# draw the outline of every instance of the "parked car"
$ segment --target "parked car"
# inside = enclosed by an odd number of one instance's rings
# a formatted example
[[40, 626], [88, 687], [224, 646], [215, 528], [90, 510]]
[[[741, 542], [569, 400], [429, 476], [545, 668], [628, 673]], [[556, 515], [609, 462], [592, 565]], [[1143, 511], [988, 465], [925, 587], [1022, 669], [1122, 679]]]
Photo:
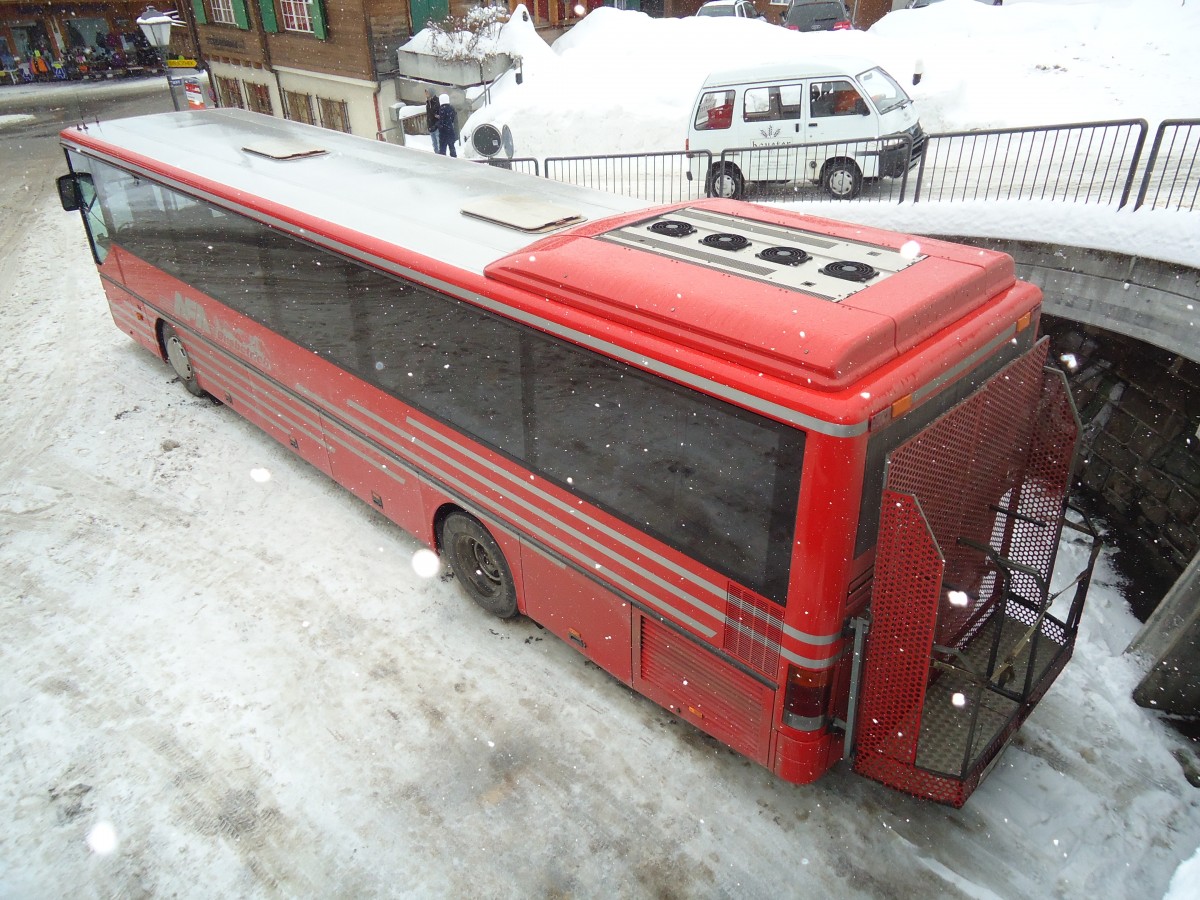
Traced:
[[750, 0], [709, 0], [697, 10], [696, 15], [707, 17], [733, 17], [749, 19], [765, 19]]
[[[943, 0], [908, 0], [905, 9], [917, 9], [926, 7], [931, 4], [941, 2]], [[1003, 0], [977, 0], [988, 5], [998, 6], [1002, 5]]]
[[845, 3], [840, 0], [793, 0], [781, 18], [781, 24], [790, 30], [805, 32], [844, 30], [852, 30], [851, 15]]

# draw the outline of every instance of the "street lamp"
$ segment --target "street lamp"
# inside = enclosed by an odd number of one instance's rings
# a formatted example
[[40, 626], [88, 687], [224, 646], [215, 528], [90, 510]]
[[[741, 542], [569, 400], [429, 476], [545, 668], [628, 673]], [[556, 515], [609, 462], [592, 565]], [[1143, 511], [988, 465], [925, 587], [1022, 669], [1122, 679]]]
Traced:
[[150, 5], [136, 21], [148, 43], [157, 51], [167, 77], [169, 90], [175, 111], [180, 109], [179, 103], [171, 86], [170, 73], [166, 65], [166, 51], [169, 46], [171, 28], [176, 25], [181, 25], [174, 10], [162, 13]]

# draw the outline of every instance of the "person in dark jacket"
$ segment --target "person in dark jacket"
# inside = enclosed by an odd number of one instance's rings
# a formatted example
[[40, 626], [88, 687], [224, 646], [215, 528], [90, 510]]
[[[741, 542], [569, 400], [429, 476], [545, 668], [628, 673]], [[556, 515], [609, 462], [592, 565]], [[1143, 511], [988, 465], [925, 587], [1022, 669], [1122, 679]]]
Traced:
[[435, 153], [440, 153], [438, 134], [438, 113], [440, 102], [438, 98], [431, 89], [426, 89], [427, 100], [425, 105], [427, 130], [430, 136], [432, 148]]
[[457, 157], [455, 146], [459, 139], [456, 111], [450, 104], [448, 95], [442, 94], [440, 100], [437, 116], [438, 148], [438, 153], [444, 155], [448, 152], [451, 157]]

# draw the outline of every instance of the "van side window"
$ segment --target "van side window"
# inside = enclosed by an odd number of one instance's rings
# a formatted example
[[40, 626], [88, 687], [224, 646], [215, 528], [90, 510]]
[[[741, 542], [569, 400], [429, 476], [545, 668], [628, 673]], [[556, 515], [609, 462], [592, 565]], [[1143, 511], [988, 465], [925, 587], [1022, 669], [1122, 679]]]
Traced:
[[734, 91], [730, 90], [707, 92], [701, 98], [697, 111], [694, 126], [696, 130], [723, 130], [731, 127], [734, 98]]
[[823, 82], [813, 82], [810, 90], [811, 107], [810, 115], [815, 118], [834, 116], [862, 115], [869, 111], [866, 103], [851, 82], [844, 80]]
[[748, 88], [745, 93], [743, 119], [747, 122], [775, 121], [787, 119], [798, 119], [802, 117], [803, 86], [798, 84], [777, 86]]

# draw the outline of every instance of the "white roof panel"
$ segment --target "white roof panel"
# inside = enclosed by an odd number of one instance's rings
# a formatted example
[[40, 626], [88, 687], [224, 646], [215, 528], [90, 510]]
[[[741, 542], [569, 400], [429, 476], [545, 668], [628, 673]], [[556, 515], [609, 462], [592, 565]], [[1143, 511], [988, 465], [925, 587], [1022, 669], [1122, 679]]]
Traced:
[[[236, 109], [177, 112], [110, 121], [64, 133], [66, 141], [103, 152], [102, 143], [116, 144], [141, 158], [144, 167], [206, 190], [220, 184], [223, 195], [245, 206], [259, 207], [252, 197], [345, 228], [475, 273], [481, 273], [486, 265], [534, 242], [540, 236], [486, 219], [464, 215], [462, 209], [494, 198], [520, 196], [523, 185], [535, 190], [543, 204], [557, 208], [565, 221], [571, 215], [589, 221], [647, 207], [647, 202], [595, 191], [482, 164], [451, 158]], [[306, 154], [278, 158], [245, 149], [267, 147], [305, 147]]]

